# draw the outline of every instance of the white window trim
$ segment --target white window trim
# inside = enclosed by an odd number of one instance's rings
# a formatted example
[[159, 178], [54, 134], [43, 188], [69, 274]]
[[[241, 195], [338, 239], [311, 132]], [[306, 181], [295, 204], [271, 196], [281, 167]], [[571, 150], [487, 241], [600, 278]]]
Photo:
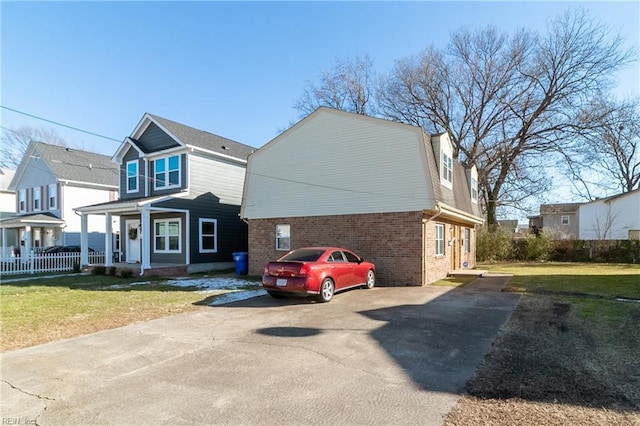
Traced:
[[[153, 241], [152, 241], [154, 253], [182, 253], [182, 221], [179, 217], [177, 218], [170, 218], [154, 219], [153, 224]], [[156, 237], [158, 236], [156, 233], [156, 224], [163, 222], [167, 224], [166, 228], [168, 233], [169, 226], [167, 225], [171, 222], [178, 222], [178, 250], [173, 250], [167, 249], [169, 242], [169, 234], [164, 235], [165, 239], [165, 250], [158, 250], [156, 247]]]
[[26, 212], [27, 210], [27, 193], [26, 189], [23, 189], [19, 191], [19, 199], [18, 208], [19, 212]]
[[[445, 254], [445, 239], [444, 235], [445, 233], [445, 229], [444, 224], [436, 224], [435, 227], [435, 245], [434, 252], [435, 256], [440, 257], [444, 256]], [[438, 229], [442, 229], [442, 237], [440, 240], [438, 237]], [[441, 246], [442, 248], [441, 252], [438, 251]], [[438, 243], [441, 242], [441, 244]]]
[[[157, 158], [153, 160], [153, 173], [154, 189], [159, 190], [177, 188], [181, 187], [182, 168], [181, 159], [182, 161], [181, 154], [174, 154], [176, 155], [171, 155]], [[176, 157], [178, 158], [178, 183], [173, 185], [169, 183], [169, 158]], [[156, 162], [160, 160], [164, 160], [165, 162], [164, 180], [165, 184], [164, 186], [157, 186], [158, 182], [156, 168]]]
[[[291, 249], [291, 229], [290, 224], [278, 224], [276, 225], [275, 240], [275, 245], [276, 251], [290, 251]], [[279, 227], [288, 227], [289, 231], [288, 235], [289, 241], [289, 247], [287, 248], [280, 248], [279, 245], [279, 241], [281, 237], [278, 235], [278, 231]], [[285, 238], [287, 237], [282, 237]]]
[[[137, 159], [135, 160], [127, 161], [126, 166], [126, 178], [125, 185], [126, 193], [135, 193], [139, 192], [139, 177], [138, 179], [139, 173], [139, 163]], [[129, 189], [129, 165], [131, 164], [135, 165], [135, 189]]]
[[[42, 191], [40, 187], [36, 187], [38, 188], [33, 188], [33, 198], [32, 203], [34, 212], [38, 211], [42, 211]], [[38, 207], [36, 207], [36, 201], [38, 201]]]
[[[570, 216], [568, 215], [561, 215], [561, 224], [564, 225], [570, 225]], [[565, 217], [566, 219], [566, 224], [565, 221]]]
[[[199, 218], [199, 253], [217, 253], [217, 219], [207, 218]], [[203, 245], [202, 242], [204, 235], [202, 231], [202, 224], [206, 222], [213, 223], [214, 229], [214, 234], [212, 235], [214, 239], [214, 249], [203, 249]], [[206, 234], [206, 236], [211, 236], [210, 234]]]
[[[453, 188], [453, 158], [451, 154], [443, 151], [441, 158], [441, 180], [442, 184], [449, 188]], [[450, 161], [450, 169], [447, 164], [446, 158]], [[447, 178], [448, 175], [450, 175], [450, 179]]]
[[478, 186], [477, 179], [473, 178], [471, 178], [471, 198], [473, 202], [477, 203], [478, 199]]
[[[48, 190], [48, 201], [47, 199], [48, 206], [48, 210], [55, 210], [57, 207], [57, 196], [58, 198], [57, 189], [57, 184], [50, 184]], [[53, 191], [53, 197], [52, 194], [52, 189]], [[52, 201], [52, 197], [53, 199], [53, 204]]]

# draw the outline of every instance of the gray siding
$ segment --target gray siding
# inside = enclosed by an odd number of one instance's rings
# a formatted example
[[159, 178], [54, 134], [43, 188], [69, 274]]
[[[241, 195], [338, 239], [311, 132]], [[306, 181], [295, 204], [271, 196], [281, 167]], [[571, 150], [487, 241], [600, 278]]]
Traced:
[[[139, 158], [138, 152], [131, 146], [124, 156], [120, 169], [120, 199], [124, 200], [143, 197], [145, 194], [146, 177], [145, 168], [145, 162]], [[138, 160], [138, 192], [127, 193], [127, 173], [126, 166], [128, 161]]]
[[221, 203], [240, 206], [242, 199], [242, 192], [246, 168], [244, 165], [240, 165], [218, 159], [213, 159], [197, 155], [191, 154], [189, 162], [191, 168], [189, 189], [191, 194], [202, 194], [211, 193], [220, 199]]
[[[248, 251], [248, 229], [246, 223], [239, 218], [240, 206], [220, 203], [219, 199], [211, 193], [204, 193], [190, 200], [174, 199], [158, 204], [159, 207], [190, 209], [190, 237], [191, 263], [228, 262], [232, 260], [232, 253], [238, 251]], [[217, 253], [199, 253], [199, 222], [199, 218], [217, 219]]]
[[155, 152], [174, 147], [178, 147], [180, 144], [168, 135], [158, 126], [154, 123], [151, 123], [138, 139], [138, 143], [145, 152]]

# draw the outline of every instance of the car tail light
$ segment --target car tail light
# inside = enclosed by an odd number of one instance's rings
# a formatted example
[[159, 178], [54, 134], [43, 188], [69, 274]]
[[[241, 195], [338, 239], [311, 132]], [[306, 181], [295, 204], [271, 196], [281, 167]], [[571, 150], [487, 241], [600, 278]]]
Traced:
[[298, 275], [301, 276], [307, 276], [311, 271], [311, 267], [307, 264], [303, 264], [300, 268]]
[[263, 272], [263, 275], [269, 275], [269, 269], [268, 264], [265, 264]]

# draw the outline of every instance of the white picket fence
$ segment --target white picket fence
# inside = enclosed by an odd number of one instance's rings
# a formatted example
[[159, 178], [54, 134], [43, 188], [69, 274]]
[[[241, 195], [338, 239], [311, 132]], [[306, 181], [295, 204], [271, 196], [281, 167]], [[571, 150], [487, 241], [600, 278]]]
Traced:
[[[0, 275], [7, 275], [30, 274], [48, 272], [73, 271], [75, 265], [80, 265], [80, 253], [57, 253], [53, 254], [35, 253], [30, 255], [11, 257], [6, 257], [0, 258]], [[97, 252], [89, 252], [89, 264], [105, 264], [105, 253]]]

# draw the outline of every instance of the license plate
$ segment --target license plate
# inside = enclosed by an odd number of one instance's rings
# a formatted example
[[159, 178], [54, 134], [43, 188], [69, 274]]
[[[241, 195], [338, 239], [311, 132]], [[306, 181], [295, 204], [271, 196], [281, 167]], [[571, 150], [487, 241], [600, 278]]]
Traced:
[[276, 284], [278, 286], [286, 286], [287, 284], [287, 279], [277, 279]]

